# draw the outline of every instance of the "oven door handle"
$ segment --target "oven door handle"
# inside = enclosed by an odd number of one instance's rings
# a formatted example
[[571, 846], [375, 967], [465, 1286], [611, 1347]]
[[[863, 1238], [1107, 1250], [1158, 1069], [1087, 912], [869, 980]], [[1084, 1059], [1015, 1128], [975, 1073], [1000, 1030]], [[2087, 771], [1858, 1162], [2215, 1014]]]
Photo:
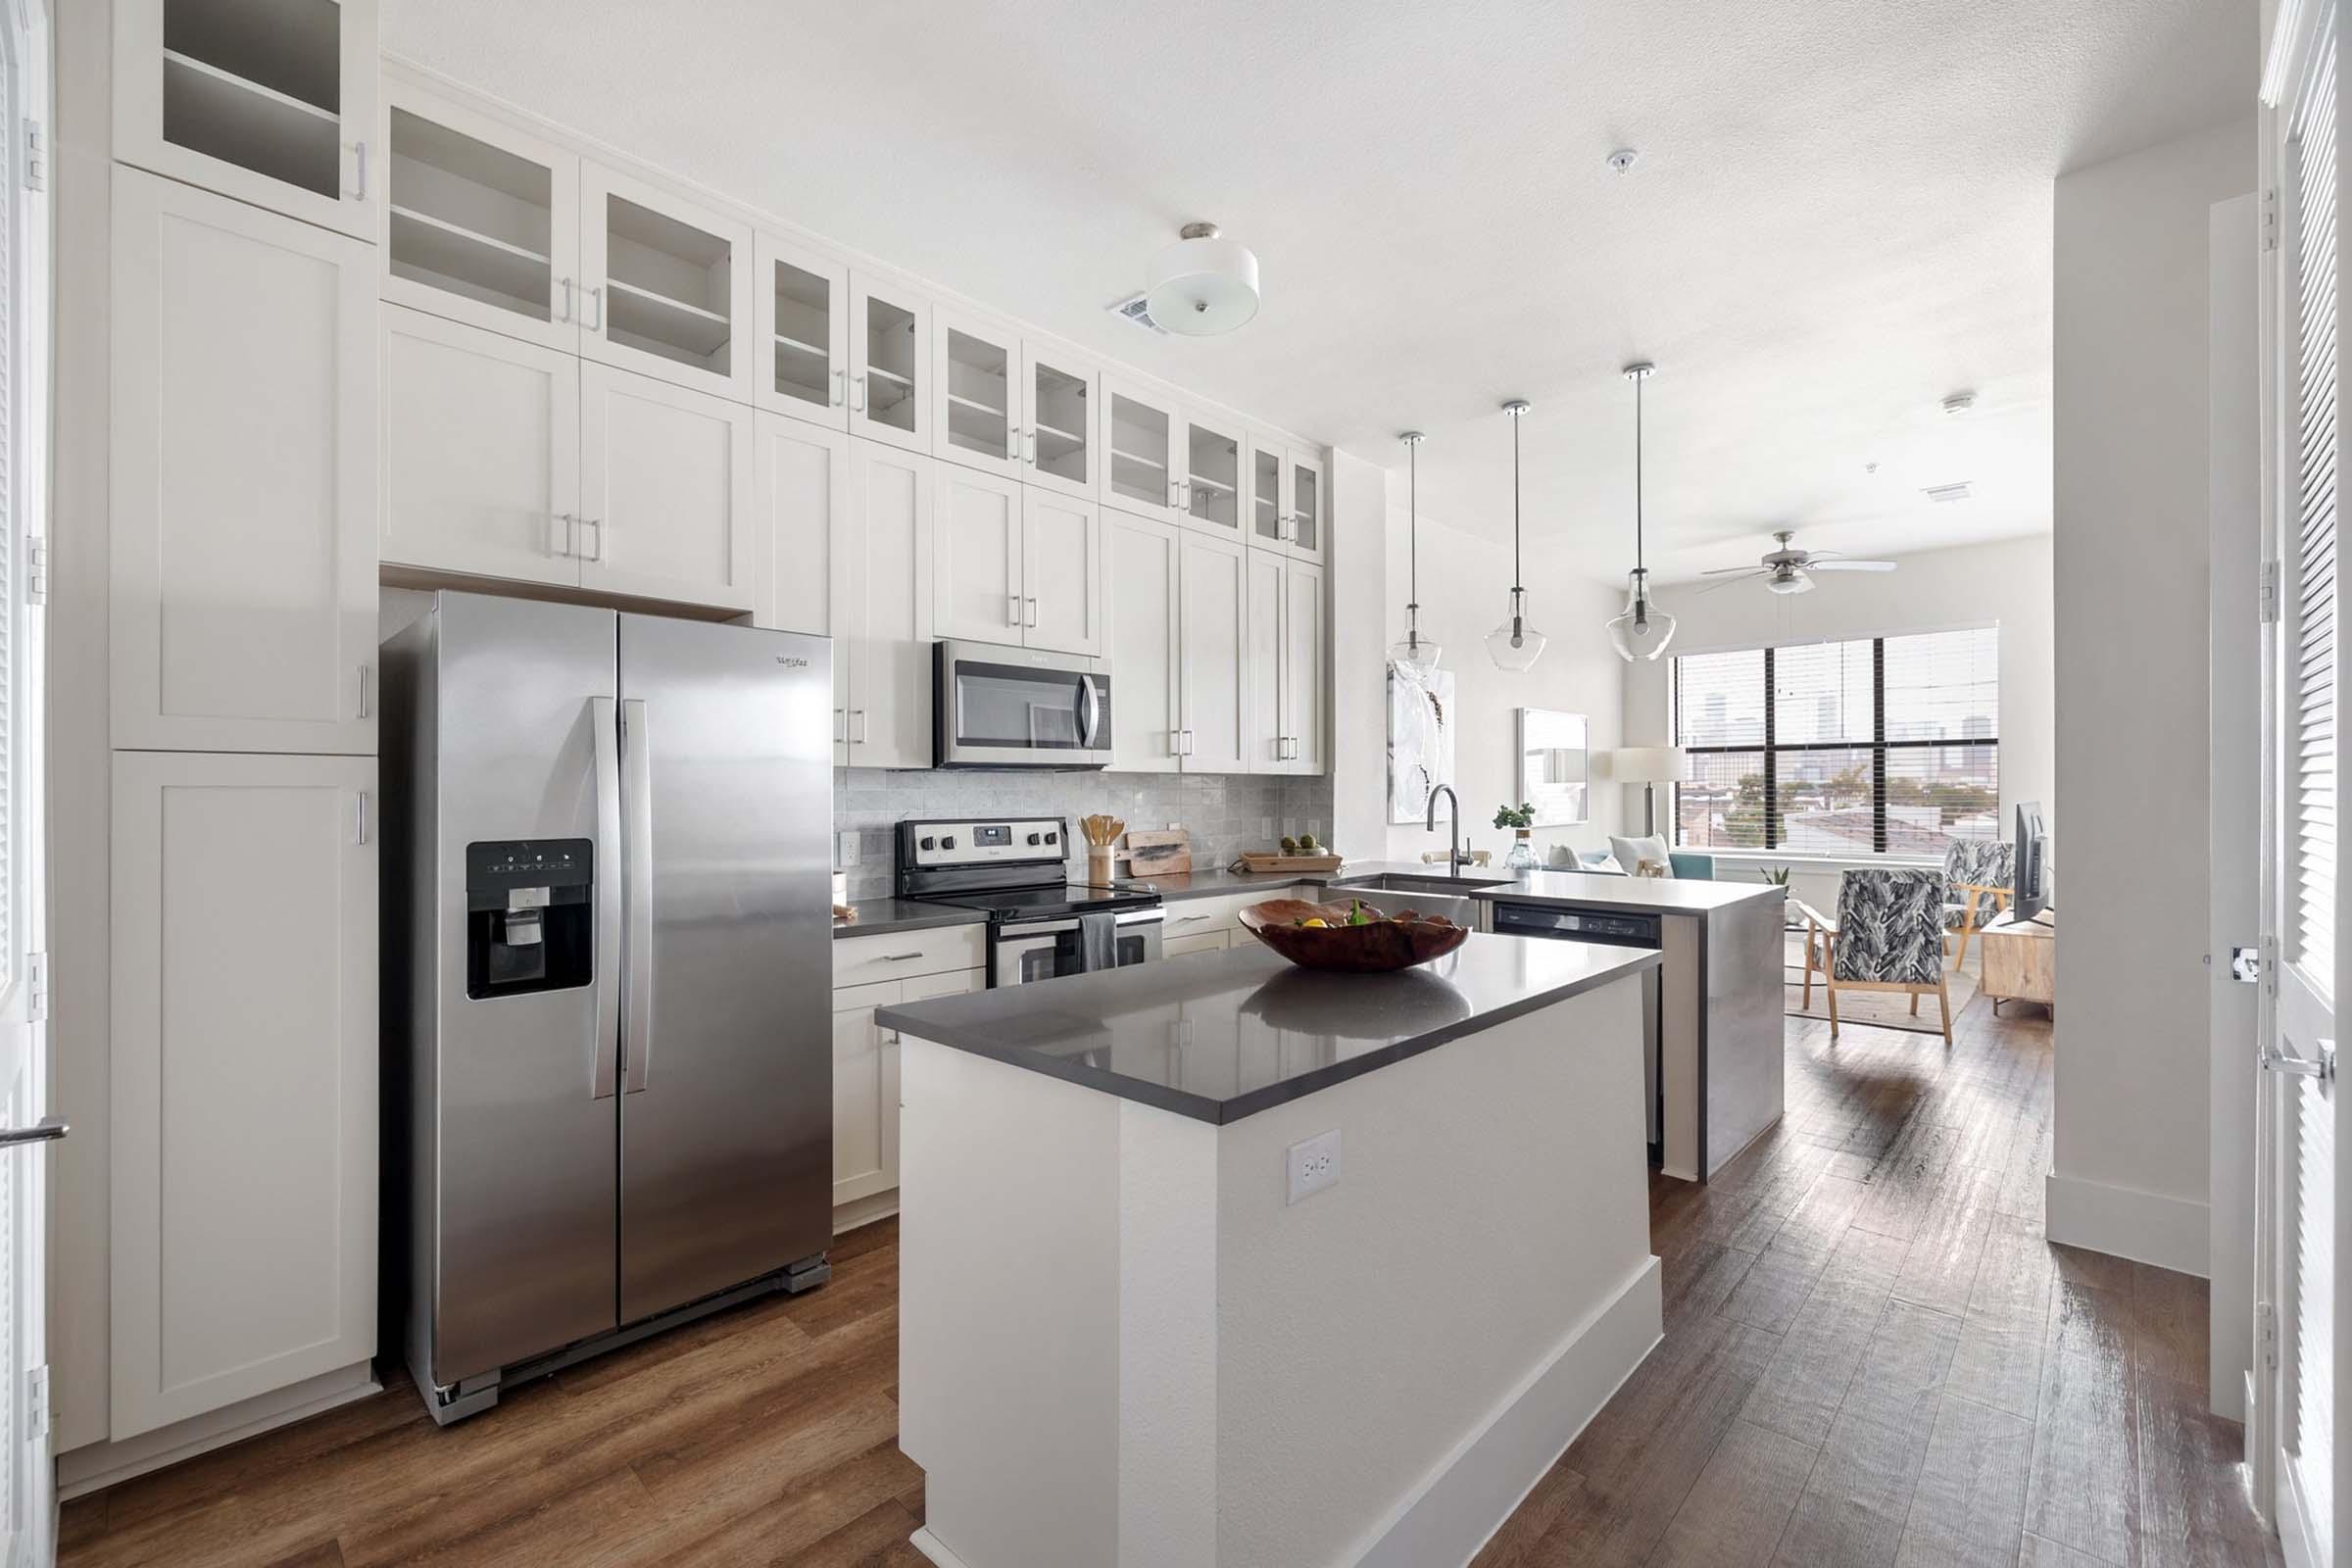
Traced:
[[1080, 922], [1073, 918], [1040, 922], [1026, 922], [1016, 927], [1008, 926], [999, 930], [996, 940], [1000, 946], [1018, 944], [1032, 939], [1079, 929]]
[[1125, 926], [1152, 923], [1152, 924], [1164, 923], [1164, 911], [1160, 908], [1149, 908], [1118, 913], [1115, 918], [1116, 925]]

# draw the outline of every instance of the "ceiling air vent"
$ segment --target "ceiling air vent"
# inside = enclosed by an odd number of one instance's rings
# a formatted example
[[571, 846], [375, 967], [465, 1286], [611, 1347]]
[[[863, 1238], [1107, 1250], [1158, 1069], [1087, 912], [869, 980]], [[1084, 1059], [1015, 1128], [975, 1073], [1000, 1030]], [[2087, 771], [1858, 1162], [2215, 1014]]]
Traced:
[[1109, 307], [1111, 313], [1130, 322], [1158, 335], [1168, 335], [1167, 329], [1154, 320], [1149, 311], [1147, 295], [1139, 293], [1115, 303]]
[[1931, 502], [1941, 504], [1964, 502], [1973, 497], [1973, 483], [1968, 480], [1927, 487], [1923, 492]]

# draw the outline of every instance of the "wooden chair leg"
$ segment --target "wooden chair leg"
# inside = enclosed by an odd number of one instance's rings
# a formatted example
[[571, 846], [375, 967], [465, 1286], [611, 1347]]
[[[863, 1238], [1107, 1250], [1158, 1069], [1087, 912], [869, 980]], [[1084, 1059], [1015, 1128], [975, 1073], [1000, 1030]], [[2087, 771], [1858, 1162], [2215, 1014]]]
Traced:
[[1816, 930], [1808, 924], [1805, 941], [1802, 1008], [1809, 1010], [1811, 1003], [1816, 947]]
[[1964, 964], [1970, 937], [1976, 926], [1976, 916], [1980, 895], [1979, 889], [1970, 888], [1959, 935], [1956, 955], [1951, 966], [1952, 972], [1957, 972]]
[[1947, 987], [1940, 973], [1937, 984], [1942, 1034], [1945, 1045], [1949, 1048], [1952, 1044], [1951, 1011]]
[[1914, 990], [1910, 995], [1909, 1010], [1911, 1015], [1916, 1017], [1919, 1009], [1920, 991]]
[[1824, 982], [1827, 992], [1828, 1009], [1832, 1028], [1831, 1032], [1833, 1041], [1838, 1040], [1839, 1033], [1839, 1024], [1835, 978], [1834, 941], [1824, 938]]

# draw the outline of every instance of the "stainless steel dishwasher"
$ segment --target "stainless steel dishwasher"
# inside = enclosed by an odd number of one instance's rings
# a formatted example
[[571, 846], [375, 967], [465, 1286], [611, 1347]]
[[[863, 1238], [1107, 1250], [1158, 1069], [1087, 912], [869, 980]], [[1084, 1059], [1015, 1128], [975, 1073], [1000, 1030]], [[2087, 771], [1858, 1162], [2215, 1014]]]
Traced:
[[[1496, 900], [1493, 905], [1491, 929], [1496, 934], [1662, 950], [1661, 917], [1655, 914], [1565, 908]], [[1651, 1165], [1660, 1165], [1663, 1153], [1663, 1111], [1660, 1063], [1661, 968], [1650, 968], [1642, 975], [1643, 1005], [1643, 1074], [1646, 1137]]]

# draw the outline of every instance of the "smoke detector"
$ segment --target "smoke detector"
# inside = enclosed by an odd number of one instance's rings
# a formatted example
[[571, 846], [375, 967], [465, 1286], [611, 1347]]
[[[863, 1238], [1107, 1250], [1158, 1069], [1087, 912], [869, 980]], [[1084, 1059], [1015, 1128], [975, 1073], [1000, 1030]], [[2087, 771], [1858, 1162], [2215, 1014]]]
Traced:
[[1925, 487], [1923, 494], [1932, 502], [1940, 504], [1966, 502], [1973, 497], [1973, 483], [1969, 480]]
[[1252, 251], [1223, 236], [1214, 222], [1191, 222], [1182, 227], [1179, 240], [1152, 258], [1142, 299], [1152, 323], [1161, 330], [1189, 336], [1217, 336], [1247, 324], [1257, 313], [1260, 304], [1259, 266]]

